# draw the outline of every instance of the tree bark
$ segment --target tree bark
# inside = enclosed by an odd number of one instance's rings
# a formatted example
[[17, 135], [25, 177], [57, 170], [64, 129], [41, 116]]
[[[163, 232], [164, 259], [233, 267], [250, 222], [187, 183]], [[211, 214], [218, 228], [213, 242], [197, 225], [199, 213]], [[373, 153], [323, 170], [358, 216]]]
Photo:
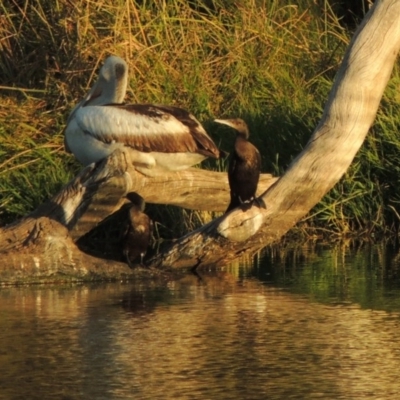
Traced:
[[[246, 252], [254, 252], [279, 239], [321, 199], [344, 174], [364, 140], [373, 121], [400, 47], [400, 0], [378, 0], [365, 18], [350, 44], [336, 78], [321, 120], [307, 145], [283, 176], [277, 179], [265, 173], [260, 180], [259, 191], [268, 209], [254, 206], [247, 210], [236, 209], [176, 241], [147, 262], [148, 266], [160, 269], [168, 269], [228, 263]], [[229, 198], [229, 191], [226, 173], [208, 171], [194, 168], [185, 171], [166, 173], [161, 176], [145, 177], [134, 169], [130, 160], [129, 149], [115, 153], [106, 160], [86, 168], [55, 196], [27, 217], [0, 230], [0, 253], [3, 263], [0, 273], [0, 284], [35, 281], [85, 280], [96, 279], [122, 279], [136, 277], [140, 272], [131, 270], [124, 263], [100, 259], [84, 253], [75, 244], [76, 240], [122, 206], [126, 192], [135, 191], [141, 194], [147, 202], [172, 204], [188, 208], [221, 211], [226, 208]]]

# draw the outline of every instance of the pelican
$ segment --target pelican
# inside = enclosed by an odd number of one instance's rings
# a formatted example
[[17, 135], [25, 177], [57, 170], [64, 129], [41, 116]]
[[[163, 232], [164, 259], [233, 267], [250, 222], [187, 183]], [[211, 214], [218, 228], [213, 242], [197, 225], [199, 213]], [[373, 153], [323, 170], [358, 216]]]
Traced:
[[147, 175], [153, 175], [156, 170], [182, 170], [194, 165], [209, 157], [218, 158], [225, 153], [221, 152], [199, 122], [192, 114], [185, 110], [177, 107], [163, 105], [141, 104], [122, 104], [127, 89], [128, 69], [126, 62], [118, 57], [112, 56], [107, 58], [100, 70], [98, 80], [84, 98], [72, 111], [67, 121], [64, 141], [66, 150], [73, 153], [78, 160], [85, 166], [98, 161], [108, 156], [118, 148], [126, 147], [130, 148], [130, 154], [136, 169]]
[[149, 217], [144, 213], [145, 205], [144, 199], [138, 194], [133, 192], [127, 194], [127, 198], [131, 201], [131, 204], [128, 213], [128, 227], [123, 240], [123, 253], [128, 265], [132, 268], [138, 261], [140, 256], [140, 265], [143, 265], [143, 259], [147, 252], [148, 247], [150, 243], [153, 230], [153, 223]]
[[261, 156], [258, 150], [253, 144], [248, 141], [249, 137], [249, 130], [247, 125], [242, 119], [237, 118], [233, 119], [215, 119], [215, 122], [229, 126], [237, 131], [233, 152], [229, 163], [228, 172], [228, 179], [230, 187], [230, 203], [226, 211], [227, 212], [246, 203], [250, 206], [255, 200], [258, 205], [265, 208], [265, 203], [261, 200], [256, 198], [256, 192], [260, 174], [261, 166]]

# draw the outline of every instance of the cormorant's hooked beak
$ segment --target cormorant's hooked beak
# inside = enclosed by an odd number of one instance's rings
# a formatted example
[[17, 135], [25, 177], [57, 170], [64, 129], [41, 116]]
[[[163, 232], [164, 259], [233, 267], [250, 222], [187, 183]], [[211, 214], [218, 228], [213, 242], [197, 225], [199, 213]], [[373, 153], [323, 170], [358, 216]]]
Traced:
[[214, 122], [228, 126], [235, 129], [235, 125], [234, 127], [231, 122], [229, 120], [221, 119], [215, 119]]

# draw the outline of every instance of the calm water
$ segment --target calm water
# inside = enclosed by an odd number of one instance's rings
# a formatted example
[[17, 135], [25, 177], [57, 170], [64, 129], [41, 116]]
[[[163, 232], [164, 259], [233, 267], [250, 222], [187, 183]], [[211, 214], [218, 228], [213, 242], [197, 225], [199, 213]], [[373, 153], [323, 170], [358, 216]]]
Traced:
[[379, 399], [398, 399], [400, 395], [400, 278], [396, 252], [384, 246], [355, 249], [319, 247], [301, 248], [277, 252], [271, 251], [249, 267], [239, 264], [220, 271], [203, 273], [200, 279], [191, 274], [179, 281], [148, 287], [132, 284], [109, 284], [60, 287], [48, 286], [0, 289], [0, 399]]

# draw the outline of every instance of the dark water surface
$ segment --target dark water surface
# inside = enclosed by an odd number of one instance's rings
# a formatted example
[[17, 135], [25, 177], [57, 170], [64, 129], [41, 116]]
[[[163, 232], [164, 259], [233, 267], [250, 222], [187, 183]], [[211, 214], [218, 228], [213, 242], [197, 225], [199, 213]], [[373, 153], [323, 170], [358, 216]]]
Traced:
[[218, 271], [203, 273], [201, 279], [190, 274], [180, 281], [147, 287], [136, 284], [106, 284], [74, 286], [47, 286], [4, 288], [0, 289], [0, 399], [400, 399], [400, 282], [397, 254], [383, 245], [350, 250], [346, 248], [302, 248], [276, 252], [271, 250], [251, 266], [240, 264]]

